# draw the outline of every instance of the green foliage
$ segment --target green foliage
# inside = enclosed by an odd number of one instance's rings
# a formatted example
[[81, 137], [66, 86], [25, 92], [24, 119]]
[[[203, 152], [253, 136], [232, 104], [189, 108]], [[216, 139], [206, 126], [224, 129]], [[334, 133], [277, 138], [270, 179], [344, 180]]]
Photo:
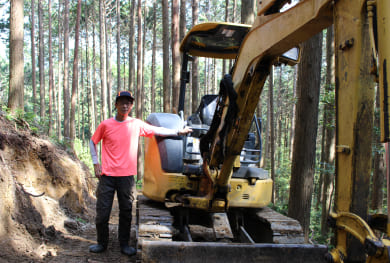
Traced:
[[310, 239], [315, 242], [320, 244], [324, 244], [329, 246], [331, 243], [331, 239], [333, 236], [333, 234], [330, 230], [327, 235], [323, 236], [321, 233], [321, 211], [320, 211], [313, 209], [311, 210], [310, 219]]
[[9, 1], [1, 0], [0, 1], [0, 11], [1, 15], [0, 22], [0, 40], [6, 40], [8, 39], [9, 25], [10, 2]]
[[25, 128], [29, 128], [33, 133], [35, 133], [39, 132], [39, 125], [35, 122], [36, 116], [33, 112], [27, 112], [23, 110], [19, 109], [17, 109], [13, 112], [11, 112], [9, 108], [8, 108], [4, 105], [0, 105], [1, 106], [0, 110], [6, 112], [5, 118], [16, 123], [19, 127]]
[[76, 221], [81, 223], [84, 224], [89, 223], [87, 221], [81, 218], [77, 217], [76, 216]]
[[92, 174], [94, 174], [94, 170], [91, 156], [89, 152], [89, 147], [87, 144], [83, 144], [83, 142], [79, 139], [75, 139], [74, 144], [74, 149], [79, 159], [85, 164], [86, 164]]
[[136, 180], [136, 187], [137, 191], [143, 190], [142, 189], [142, 180]]

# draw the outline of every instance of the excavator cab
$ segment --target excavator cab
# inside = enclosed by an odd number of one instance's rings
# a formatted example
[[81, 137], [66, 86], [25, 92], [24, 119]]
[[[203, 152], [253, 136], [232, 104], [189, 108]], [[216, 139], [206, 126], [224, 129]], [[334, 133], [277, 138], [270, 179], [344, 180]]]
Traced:
[[[203, 96], [199, 106], [195, 113], [191, 115], [187, 118], [187, 126], [191, 127], [193, 131], [189, 136], [185, 137], [185, 143], [184, 162], [196, 162], [201, 163], [202, 161], [200, 149], [200, 139], [207, 133], [210, 128], [214, 115], [217, 104], [218, 95], [212, 94], [213, 95], [208, 94]], [[258, 167], [260, 163], [262, 151], [261, 124], [261, 118], [257, 118], [255, 114], [252, 121], [251, 128], [246, 140], [240, 156], [240, 162], [241, 166], [247, 166]]]

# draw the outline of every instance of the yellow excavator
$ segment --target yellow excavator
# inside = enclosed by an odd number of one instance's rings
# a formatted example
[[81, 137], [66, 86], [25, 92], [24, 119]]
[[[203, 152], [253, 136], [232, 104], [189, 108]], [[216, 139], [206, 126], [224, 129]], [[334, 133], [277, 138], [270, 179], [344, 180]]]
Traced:
[[[375, 79], [379, 84], [381, 99], [381, 140], [386, 143], [390, 140], [388, 70], [387, 59], [390, 55], [390, 0], [304, 0], [284, 11], [283, 7], [292, 1], [286, 0], [263, 0], [259, 3], [257, 16], [252, 26], [226, 23], [206, 23], [194, 26], [181, 42], [182, 66], [179, 114], [153, 113], [146, 120], [153, 125], [176, 129], [189, 125], [194, 130], [191, 135], [184, 137], [164, 138], [154, 137], [146, 141], [143, 193], [137, 200], [137, 221], [138, 259], [143, 262], [335, 262], [389, 262], [389, 239], [390, 228], [387, 215], [372, 215], [368, 221], [367, 209], [368, 189], [371, 166], [371, 138]], [[335, 229], [334, 246], [332, 250], [322, 245], [304, 244], [301, 227], [297, 221], [277, 213], [267, 207], [271, 200], [272, 182], [266, 171], [257, 166], [261, 151], [261, 139], [258, 121], [254, 113], [265, 82], [272, 66], [279, 63], [296, 64], [300, 58], [299, 44], [333, 24], [335, 30], [336, 86], [336, 184], [334, 206], [329, 217], [329, 223]], [[195, 57], [234, 59], [233, 69], [221, 81], [219, 94], [205, 96], [196, 112], [184, 121], [185, 88], [189, 79], [188, 64]], [[377, 230], [383, 232], [378, 238]]]

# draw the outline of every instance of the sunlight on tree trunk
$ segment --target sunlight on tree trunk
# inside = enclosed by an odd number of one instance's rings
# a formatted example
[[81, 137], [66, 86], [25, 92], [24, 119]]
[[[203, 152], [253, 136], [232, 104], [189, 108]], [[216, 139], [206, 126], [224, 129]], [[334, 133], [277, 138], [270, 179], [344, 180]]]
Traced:
[[298, 100], [296, 116], [295, 134], [291, 172], [291, 177], [288, 210], [288, 215], [298, 220], [301, 224], [303, 228], [305, 236], [305, 241], [308, 241], [310, 218], [311, 204], [314, 182], [315, 155], [318, 119], [318, 112], [320, 81], [322, 32], [303, 43], [302, 49], [302, 56], [298, 71], [298, 90], [297, 94]]
[[9, 75], [10, 73], [9, 82], [9, 90], [8, 107], [13, 113], [18, 109], [24, 112], [24, 68], [23, 45], [23, 36], [24, 32], [23, 25], [23, 15], [24, 11], [23, 8], [24, 0], [11, 0], [10, 27], [10, 58]]

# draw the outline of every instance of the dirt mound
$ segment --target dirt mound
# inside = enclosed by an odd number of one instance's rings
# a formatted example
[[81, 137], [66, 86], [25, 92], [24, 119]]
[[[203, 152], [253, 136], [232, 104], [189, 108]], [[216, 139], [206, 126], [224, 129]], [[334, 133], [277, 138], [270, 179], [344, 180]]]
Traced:
[[94, 192], [96, 188], [96, 181], [89, 172], [88, 168], [73, 155], [62, 148], [36, 136], [27, 128], [20, 127], [16, 122], [9, 122], [0, 112], [0, 246], [0, 262], [32, 262], [49, 261], [59, 254], [64, 248], [60, 246], [83, 230], [91, 229], [92, 233], [94, 229], [93, 223], [95, 202]]

